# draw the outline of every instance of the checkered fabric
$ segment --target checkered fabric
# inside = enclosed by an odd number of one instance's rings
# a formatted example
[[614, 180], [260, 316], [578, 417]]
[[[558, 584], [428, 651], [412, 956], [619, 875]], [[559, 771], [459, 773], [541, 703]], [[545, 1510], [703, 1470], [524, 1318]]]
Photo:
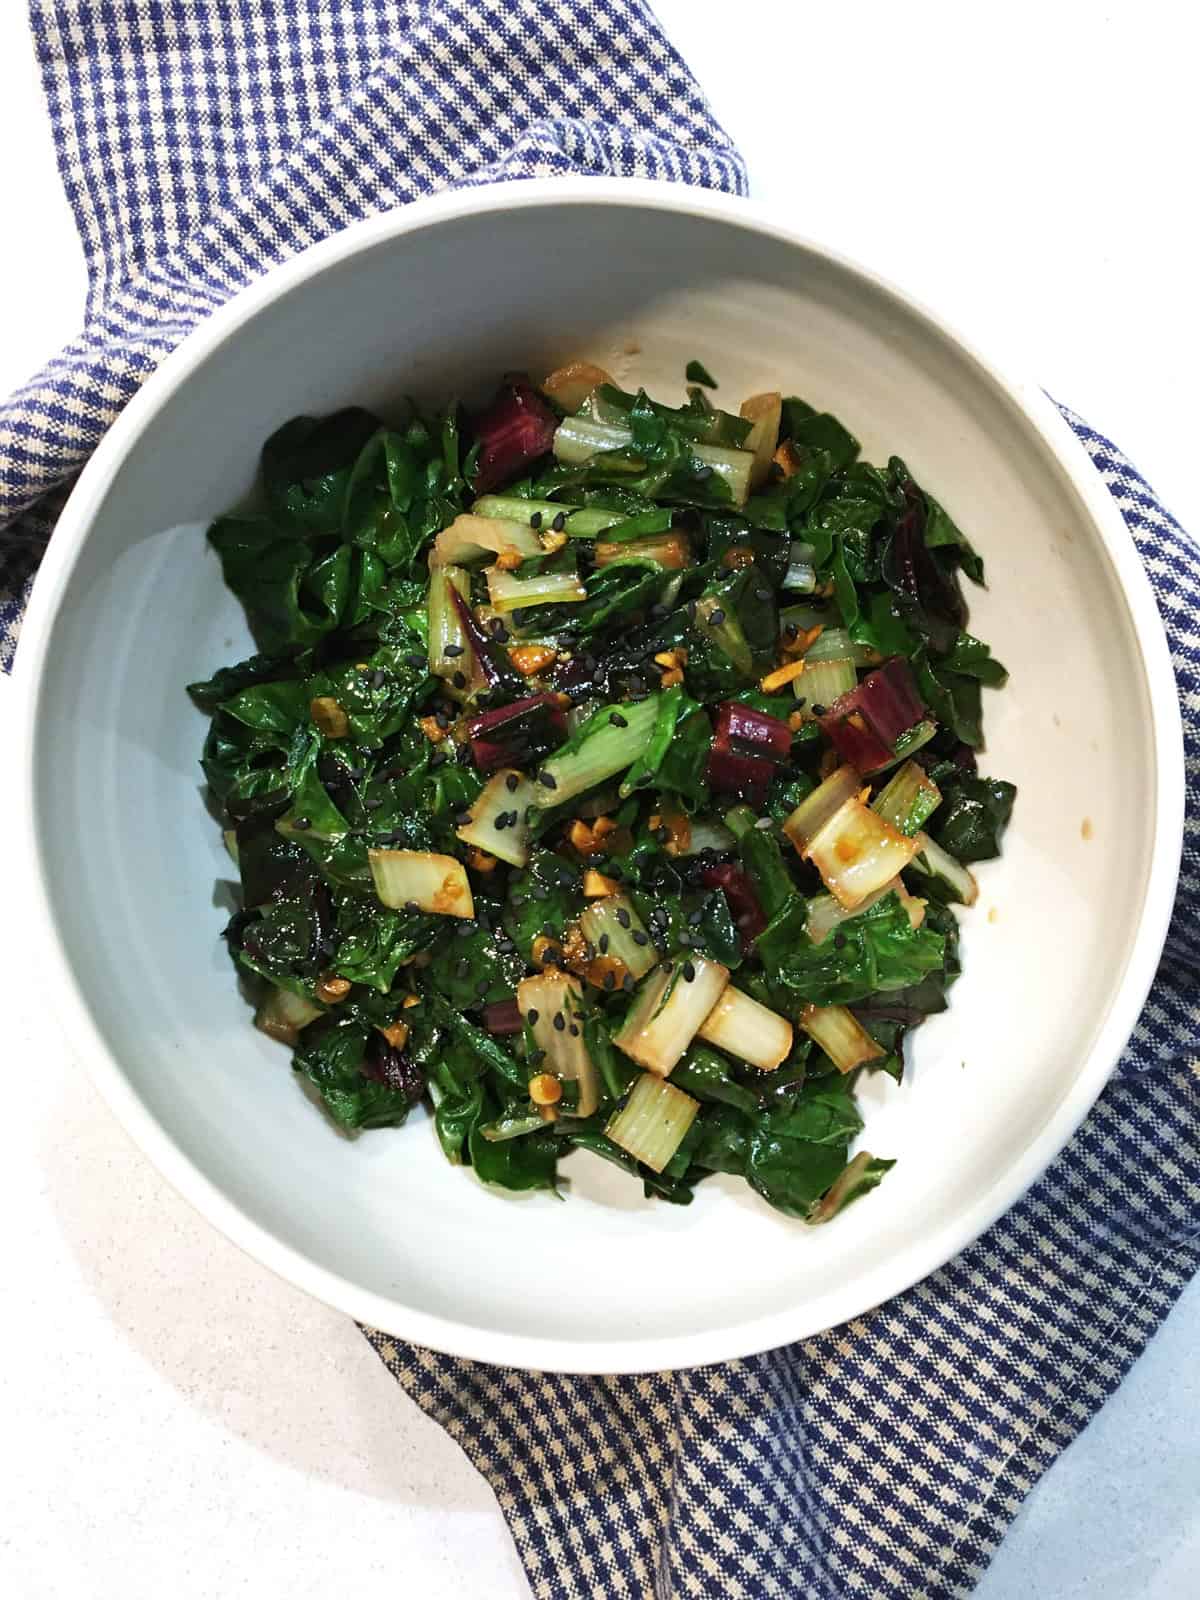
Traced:
[[1029, 1489], [1116, 1387], [1200, 1264], [1200, 732], [1200, 553], [1121, 453], [1070, 412], [1065, 413], [1125, 516], [1156, 589], [1185, 710], [1188, 818], [1179, 898], [1156, 985], [1115, 1077], [1078, 1134], [1028, 1195], [969, 1249], [916, 1287], [845, 1327], [750, 1359], [688, 1371], [621, 1378], [534, 1374], [451, 1359], [367, 1329], [368, 1337], [401, 1385], [454, 1437], [495, 1490], [537, 1600], [948, 1600], [971, 1593]]
[[31, 0], [31, 17], [62, 177], [84, 244], [90, 286], [82, 333], [0, 409], [0, 666], [8, 670], [48, 516], [28, 510], [76, 471], [141, 382], [200, 320], [264, 270], [353, 221], [439, 190], [515, 178], [577, 174], [637, 176], [745, 192], [744, 168], [689, 73], [638, 0]]
[[[1188, 820], [1180, 898], [1159, 977], [1118, 1073], [1078, 1135], [1031, 1193], [967, 1252], [911, 1291], [842, 1329], [748, 1360], [687, 1372], [612, 1379], [531, 1374], [462, 1362], [367, 1331], [387, 1366], [419, 1404], [447, 1428], [494, 1487], [538, 1600], [833, 1600], [963, 1596], [972, 1589], [1028, 1488], [1113, 1390], [1200, 1261], [1200, 942], [1193, 923], [1200, 896], [1200, 553], [1112, 445], [1067, 413], [1124, 515], [1153, 581], [1173, 652], [1187, 728]], [[92, 284], [83, 334], [0, 412], [0, 520], [16, 518], [0, 537], [0, 659], [10, 657], [25, 583], [52, 524], [63, 486], [147, 372], [207, 312], [264, 269], [348, 221], [452, 184], [569, 171], [639, 174], [742, 190], [742, 169], [687, 73], [636, 0], [478, 0], [473, 6], [379, 0], [33, 0], [32, 17], [65, 180], [84, 238]]]

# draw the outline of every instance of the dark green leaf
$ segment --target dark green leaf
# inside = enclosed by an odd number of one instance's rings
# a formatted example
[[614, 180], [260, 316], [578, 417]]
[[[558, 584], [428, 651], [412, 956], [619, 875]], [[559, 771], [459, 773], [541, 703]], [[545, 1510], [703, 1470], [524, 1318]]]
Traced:
[[1016, 794], [1016, 786], [1002, 780], [965, 776], [943, 787], [943, 802], [929, 830], [937, 843], [962, 862], [969, 863], [990, 859], [999, 856], [1002, 836], [1010, 818]]
[[797, 895], [774, 916], [756, 943], [778, 1008], [793, 1016], [806, 1003], [819, 1005], [850, 1004], [882, 991], [899, 989], [920, 982], [927, 974], [942, 969], [945, 948], [941, 936], [927, 925], [913, 930], [906, 912], [896, 896], [891, 893], [865, 911], [845, 921], [819, 944], [813, 944], [804, 930], [805, 916]]

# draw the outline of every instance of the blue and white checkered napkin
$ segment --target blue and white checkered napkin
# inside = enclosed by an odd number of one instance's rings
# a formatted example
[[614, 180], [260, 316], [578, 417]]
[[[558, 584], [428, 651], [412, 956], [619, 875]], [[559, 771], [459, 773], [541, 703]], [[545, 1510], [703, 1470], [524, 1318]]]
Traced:
[[[1029, 1487], [1114, 1389], [1200, 1261], [1200, 692], [1200, 553], [1115, 448], [1069, 416], [1125, 517], [1156, 588], [1185, 704], [1189, 816], [1179, 903], [1156, 987], [1116, 1076], [1079, 1134], [1028, 1196], [963, 1255], [911, 1291], [844, 1328], [788, 1348], [720, 1367], [634, 1378], [555, 1377], [478, 1366], [368, 1333], [395, 1378], [455, 1437], [495, 1489], [538, 1600], [779, 1600], [960, 1596], [970, 1592]], [[576, 172], [649, 175], [741, 191], [742, 166], [682, 63], [635, 0], [32, 0], [32, 16], [63, 176], [85, 243], [92, 288], [83, 334], [0, 411], [0, 580], [0, 661], [11, 655], [26, 586], [63, 486], [145, 375], [206, 313], [268, 266], [345, 223], [438, 188], [504, 177]]]

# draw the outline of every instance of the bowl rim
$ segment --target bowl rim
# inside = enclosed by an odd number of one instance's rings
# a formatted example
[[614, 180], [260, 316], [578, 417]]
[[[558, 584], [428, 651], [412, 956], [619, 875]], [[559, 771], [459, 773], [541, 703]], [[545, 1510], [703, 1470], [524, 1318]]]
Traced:
[[[99, 444], [70, 494], [34, 585], [15, 662], [18, 767], [17, 842], [34, 940], [42, 958], [43, 986], [74, 1053], [125, 1130], [178, 1193], [245, 1253], [324, 1303], [392, 1335], [459, 1357], [528, 1369], [582, 1373], [630, 1373], [695, 1366], [754, 1354], [837, 1326], [916, 1284], [967, 1246], [1022, 1196], [1072, 1136], [1101, 1092], [1133, 1030], [1155, 975], [1174, 902], [1184, 822], [1184, 770], [1181, 719], [1169, 650], [1151, 587], [1119, 509], [1081, 444], [1040, 387], [1013, 376], [913, 293], [854, 258], [787, 224], [776, 207], [698, 188], [644, 179], [566, 177], [504, 182], [426, 197], [353, 224], [270, 269], [199, 324], [144, 382]], [[968, 1207], [922, 1234], [906, 1250], [852, 1283], [763, 1316], [715, 1329], [621, 1340], [566, 1340], [499, 1332], [426, 1312], [362, 1287], [319, 1265], [241, 1210], [180, 1148], [141, 1100], [98, 1031], [55, 926], [46, 879], [34, 781], [44, 669], [58, 607], [92, 520], [143, 429], [213, 351], [280, 296], [345, 259], [394, 239], [469, 215], [565, 205], [632, 205], [728, 224], [796, 246], [889, 295], [956, 347], [1015, 408], [1049, 450], [1091, 519], [1126, 600], [1145, 675], [1155, 759], [1154, 833], [1141, 919], [1123, 974], [1093, 1045], [1063, 1100], [1019, 1158]]]

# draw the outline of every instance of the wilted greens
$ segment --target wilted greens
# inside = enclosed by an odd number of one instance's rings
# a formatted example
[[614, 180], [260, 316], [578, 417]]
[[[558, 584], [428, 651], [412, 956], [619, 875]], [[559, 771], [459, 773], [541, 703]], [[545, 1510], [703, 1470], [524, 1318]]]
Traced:
[[255, 500], [215, 522], [208, 536], [253, 631], [259, 652], [189, 689], [211, 720], [201, 762], [241, 884], [241, 906], [224, 933], [237, 969], [258, 996], [257, 1025], [292, 1049], [294, 1071], [343, 1130], [395, 1127], [424, 1102], [447, 1159], [506, 1189], [555, 1188], [562, 1159], [578, 1148], [611, 1161], [661, 1198], [683, 1204], [710, 1173], [734, 1173], [783, 1213], [819, 1223], [880, 1181], [891, 1162], [851, 1149], [862, 1128], [853, 1087], [862, 1070], [901, 1075], [907, 1031], [944, 1006], [960, 965], [953, 904], [976, 898], [969, 865], [997, 855], [1015, 790], [976, 771], [985, 688], [1003, 684], [1004, 669], [969, 631], [959, 574], [982, 583], [984, 565], [964, 534], [898, 458], [872, 467], [843, 423], [797, 398], [752, 396], [736, 416], [713, 407], [711, 373], [693, 360], [686, 404], [669, 407], [577, 363], [544, 382], [507, 378], [486, 411], [381, 419], [360, 408], [290, 421], [266, 442]]

